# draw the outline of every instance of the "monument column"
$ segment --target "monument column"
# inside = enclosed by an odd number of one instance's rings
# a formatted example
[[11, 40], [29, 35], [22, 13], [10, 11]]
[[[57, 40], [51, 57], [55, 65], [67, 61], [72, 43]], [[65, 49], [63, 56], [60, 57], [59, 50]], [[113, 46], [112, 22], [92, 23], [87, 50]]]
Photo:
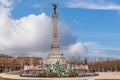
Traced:
[[58, 35], [58, 20], [57, 22], [58, 18], [58, 12], [57, 14], [56, 9], [58, 5], [57, 4], [53, 4], [53, 12], [52, 16], [53, 20], [53, 33], [52, 38], [51, 51], [50, 51], [48, 55], [47, 53], [46, 60], [46, 64], [50, 65], [48, 66], [54, 66], [52, 65], [59, 61], [61, 65], [62, 63], [62, 65], [66, 64], [65, 57], [63, 57], [63, 53], [62, 55], [59, 49]]
[[56, 11], [57, 5], [53, 4], [54, 8], [54, 11], [52, 16], [53, 20], [53, 38], [51, 46], [52, 51], [56, 53], [56, 50], [58, 53], [59, 48], [58, 35], [58, 25], [57, 21], [58, 17], [58, 13]]

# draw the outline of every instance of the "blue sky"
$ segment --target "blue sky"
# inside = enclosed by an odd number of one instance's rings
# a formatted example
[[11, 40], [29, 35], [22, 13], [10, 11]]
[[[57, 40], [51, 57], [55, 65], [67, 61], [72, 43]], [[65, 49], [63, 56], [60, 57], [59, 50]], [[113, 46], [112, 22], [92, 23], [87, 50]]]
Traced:
[[[119, 27], [120, 29], [120, 11], [115, 9], [90, 9], [79, 7], [79, 6], [74, 8], [74, 7], [71, 8], [66, 6], [65, 4], [70, 3], [70, 1], [73, 2], [78, 1], [76, 0], [75, 1], [73, 0], [66, 1], [60, 0], [61, 1], [50, 0], [52, 1], [48, 0], [44, 1], [40, 0], [21, 0], [14, 8], [12, 12], [12, 17], [16, 19], [18, 19], [22, 17], [26, 16], [30, 14], [35, 14], [37, 15], [43, 12], [44, 12], [49, 16], [51, 16], [52, 8], [51, 4], [54, 2], [55, 2], [59, 3], [59, 7], [58, 10], [60, 19], [58, 20], [62, 21], [63, 20], [70, 28], [73, 34], [79, 36], [78, 39], [78, 41], [100, 41], [102, 43], [109, 45], [119, 46], [120, 45], [119, 41], [120, 41], [119, 35], [120, 37]], [[100, 0], [105, 2], [102, 3], [107, 4], [107, 3], [119, 5], [120, 1], [118, 0]], [[99, 1], [97, 2], [91, 0], [91, 4], [99, 4]], [[78, 0], [80, 3], [85, 2], [84, 0]], [[87, 0], [85, 1], [87, 2]]]
[[[120, 0], [58, 0], [18, 0], [19, 1], [9, 0], [12, 1], [13, 3], [12, 8], [9, 13], [11, 14], [10, 17], [11, 19], [15, 20], [19, 20], [22, 18], [27, 17], [32, 14], [37, 16], [43, 13], [45, 13], [45, 15], [51, 17], [52, 13], [52, 6], [51, 4], [55, 2], [60, 4], [59, 5], [57, 11], [59, 14], [59, 22], [63, 23], [65, 26], [66, 24], [70, 31], [70, 33], [71, 35], [76, 37], [76, 42], [79, 42], [85, 44], [88, 42], [89, 43], [95, 43], [95, 47], [94, 48], [101, 50], [98, 55], [99, 55], [101, 51], [103, 55], [103, 57], [105, 52], [105, 56], [112, 54], [113, 55], [115, 54], [116, 55], [112, 57], [119, 57], [120, 51], [120, 15]], [[91, 52], [90, 56], [92, 54]], [[97, 48], [96, 47], [97, 44]]]

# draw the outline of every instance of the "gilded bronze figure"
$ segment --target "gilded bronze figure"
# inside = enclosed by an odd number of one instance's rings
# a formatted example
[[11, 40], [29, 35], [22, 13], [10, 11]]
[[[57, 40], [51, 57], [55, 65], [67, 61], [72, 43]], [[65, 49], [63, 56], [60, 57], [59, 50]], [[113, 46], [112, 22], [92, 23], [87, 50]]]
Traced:
[[53, 3], [52, 5], [53, 5], [54, 14], [56, 14], [56, 11], [58, 4]]

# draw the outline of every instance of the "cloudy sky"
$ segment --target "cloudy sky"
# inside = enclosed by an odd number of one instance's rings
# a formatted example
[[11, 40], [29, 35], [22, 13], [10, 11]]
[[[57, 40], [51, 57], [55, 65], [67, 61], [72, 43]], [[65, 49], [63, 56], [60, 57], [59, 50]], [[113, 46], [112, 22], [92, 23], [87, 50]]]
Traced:
[[0, 53], [9, 54], [9, 55], [18, 56], [40, 56], [45, 57], [45, 56], [50, 50], [51, 43], [52, 37], [52, 17], [51, 19], [53, 9], [51, 4], [55, 2], [59, 4], [57, 11], [59, 13], [59, 17], [58, 21], [59, 25], [59, 35], [60, 49], [62, 54], [63, 52], [66, 57], [75, 56], [80, 56], [101, 57], [109, 57], [120, 58], [120, 5], [120, 1], [118, 0], [58, 0], [7, 0], [0, 0]]

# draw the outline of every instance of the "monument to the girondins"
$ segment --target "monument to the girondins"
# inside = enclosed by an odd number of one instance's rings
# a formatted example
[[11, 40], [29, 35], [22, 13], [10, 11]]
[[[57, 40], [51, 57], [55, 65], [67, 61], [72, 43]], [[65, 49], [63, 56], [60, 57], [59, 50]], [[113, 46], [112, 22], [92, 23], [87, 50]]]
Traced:
[[57, 62], [58, 61], [61, 63], [59, 64], [66, 65], [66, 61], [64, 56], [63, 58], [63, 55], [60, 51], [59, 49], [60, 45], [59, 47], [58, 36], [58, 21], [57, 23], [58, 18], [58, 14], [56, 10], [58, 6], [58, 4], [52, 4], [53, 6], [53, 16], [52, 14], [53, 22], [53, 37], [51, 47], [51, 51], [47, 54], [46, 59], [46, 64], [50, 66], [51, 66]]

